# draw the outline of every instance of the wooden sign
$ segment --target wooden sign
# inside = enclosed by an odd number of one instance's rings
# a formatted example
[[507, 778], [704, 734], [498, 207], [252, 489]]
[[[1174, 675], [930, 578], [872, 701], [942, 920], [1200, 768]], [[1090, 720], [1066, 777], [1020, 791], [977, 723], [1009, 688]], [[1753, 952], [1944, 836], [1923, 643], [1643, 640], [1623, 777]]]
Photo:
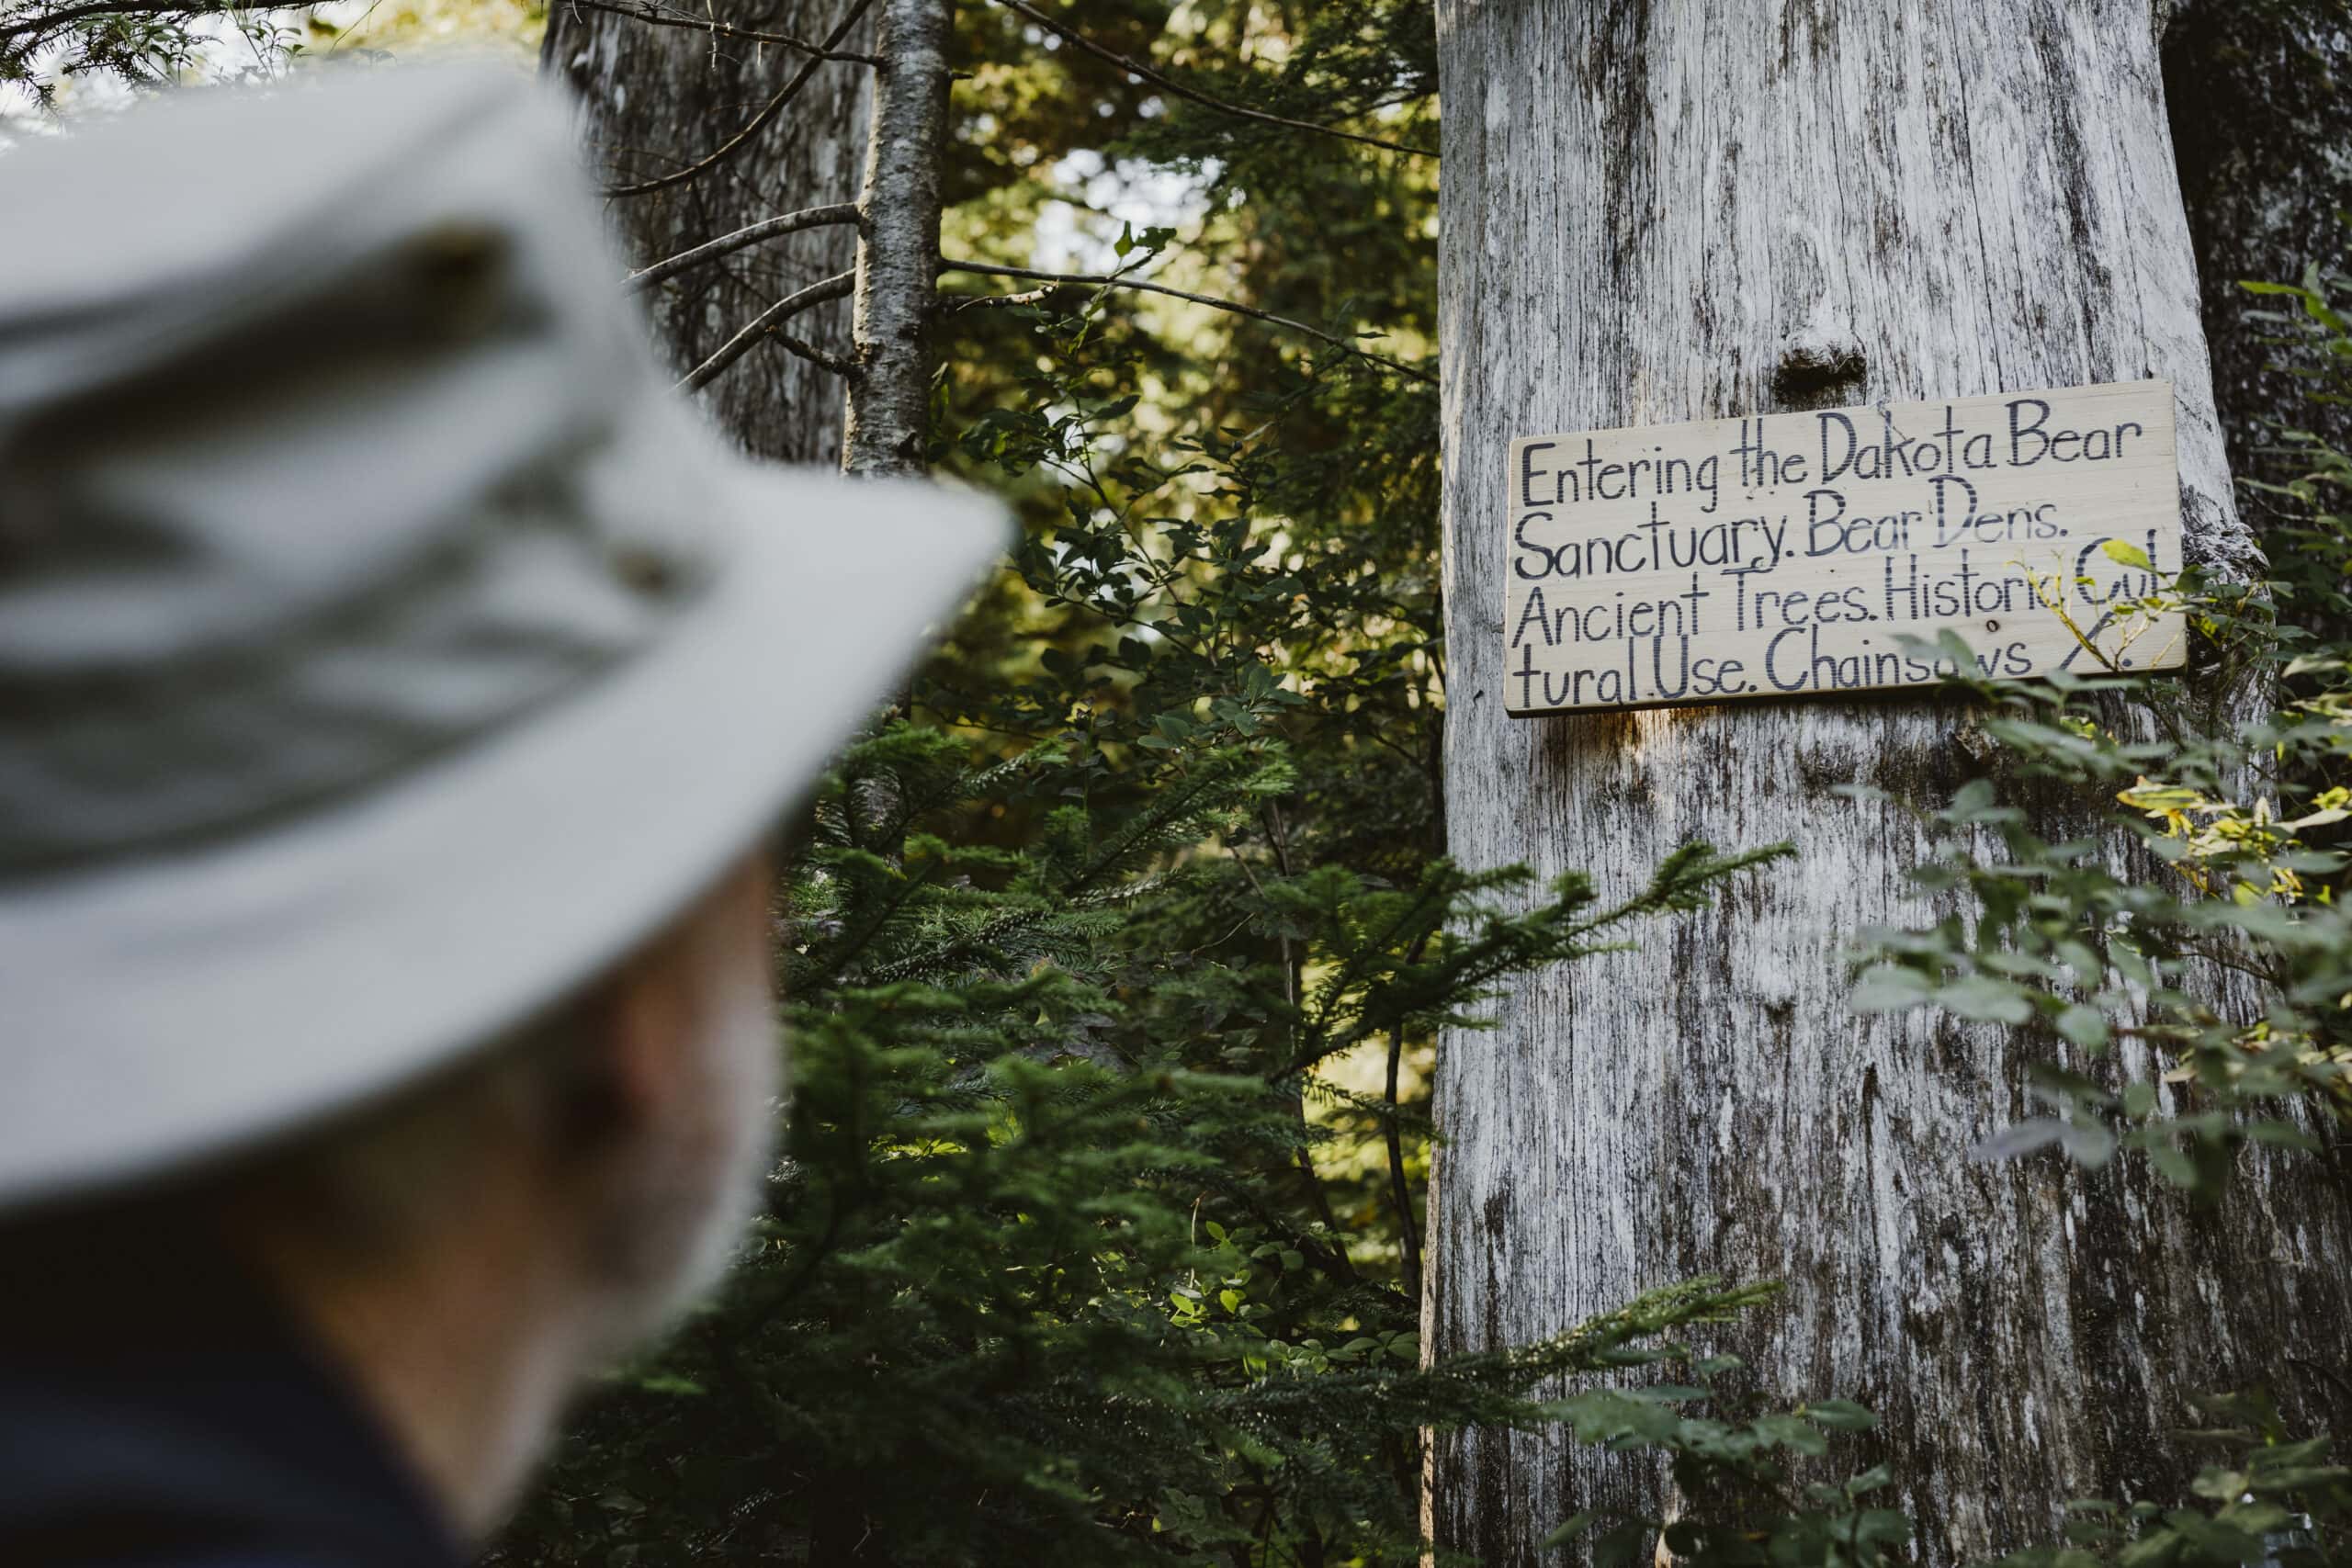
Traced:
[[2182, 567], [2172, 384], [2155, 380], [1516, 439], [1510, 446], [1504, 607], [1506, 709], [1514, 716], [1935, 683], [1956, 673], [1955, 635], [1973, 673], [1992, 678], [2178, 667], [2187, 654], [2183, 615], [2148, 603]]

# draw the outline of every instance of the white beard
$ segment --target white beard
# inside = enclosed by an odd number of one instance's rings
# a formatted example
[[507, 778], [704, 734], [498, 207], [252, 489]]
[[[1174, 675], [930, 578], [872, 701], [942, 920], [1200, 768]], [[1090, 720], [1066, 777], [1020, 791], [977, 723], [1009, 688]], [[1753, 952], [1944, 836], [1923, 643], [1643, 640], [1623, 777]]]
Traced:
[[667, 1322], [717, 1282], [731, 1262], [773, 1163], [774, 1133], [778, 1114], [783, 1051], [773, 1004], [763, 977], [753, 973], [731, 987], [694, 1051], [695, 1112], [650, 1138], [629, 1156], [636, 1166], [616, 1222], [611, 1256], [618, 1265], [602, 1337], [616, 1354]]
[[665, 1317], [716, 1284], [733, 1258], [774, 1163], [775, 1129], [780, 1108], [783, 1047], [773, 1000], [763, 984], [742, 987], [715, 1021], [708, 1059], [714, 1066], [712, 1092], [724, 1119], [723, 1146], [715, 1153], [718, 1180], [699, 1221], [692, 1225], [677, 1280], [662, 1314]]

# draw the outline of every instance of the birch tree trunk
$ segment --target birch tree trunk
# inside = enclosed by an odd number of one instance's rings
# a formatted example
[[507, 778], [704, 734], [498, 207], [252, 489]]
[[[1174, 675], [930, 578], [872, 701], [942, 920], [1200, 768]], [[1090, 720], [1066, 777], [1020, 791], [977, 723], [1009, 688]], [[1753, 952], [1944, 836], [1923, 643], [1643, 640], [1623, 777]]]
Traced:
[[[543, 44], [542, 67], [568, 81], [581, 99], [600, 176], [615, 186], [669, 174], [705, 156], [734, 134], [806, 62], [785, 46], [644, 21], [554, 0]], [[639, 268], [770, 216], [857, 199], [874, 71], [857, 61], [823, 62], [786, 108], [733, 153], [686, 182], [612, 202], [612, 216], [632, 265]], [[759, 243], [660, 285], [647, 299], [662, 346], [679, 375], [702, 363], [772, 302], [854, 266], [856, 243], [854, 227], [820, 226]], [[844, 385], [839, 377], [772, 344], [763, 344], [700, 394], [716, 423], [756, 457], [831, 465], [842, 459]], [[822, 39], [846, 14], [852, 0], [721, 0], [689, 13], [737, 28]], [[850, 310], [845, 299], [817, 306], [793, 319], [792, 333], [837, 358], [850, 355]], [[870, 18], [842, 39], [842, 48], [863, 52], [872, 49]]]
[[881, 475], [924, 472], [933, 360], [928, 333], [936, 298], [950, 82], [947, 51], [953, 0], [880, 0], [878, 80], [867, 156], [854, 318], [857, 373], [850, 399], [847, 462], [851, 471]]
[[[1719, 912], [1652, 931], [1648, 947], [1532, 977], [1499, 1007], [1499, 1032], [1449, 1037], [1440, 1053], [1426, 1345], [1437, 1355], [1538, 1338], [1666, 1281], [1704, 1273], [1786, 1280], [1786, 1306], [1731, 1337], [1768, 1391], [1870, 1403], [1930, 1564], [2050, 1538], [2066, 1497], [2171, 1495], [2186, 1394], [2267, 1381], [2289, 1401], [2342, 1398], [2320, 1378], [2278, 1386], [2293, 1359], [2338, 1367], [2352, 1240], [2310, 1166], [2287, 1166], [2211, 1224], [2196, 1219], [2138, 1164], [1970, 1163], [1969, 1146], [2023, 1113], [2022, 1065], [2002, 1035], [1924, 1016], [1849, 1014], [1838, 952], [1871, 925], [1917, 918], [1903, 875], [1928, 850], [1909, 816], [1832, 795], [1851, 781], [1937, 804], [1992, 756], [1972, 711], [1931, 695], [1814, 699], [1521, 721], [1504, 716], [1500, 615], [1506, 441], [1516, 435], [2161, 376], [2176, 382], [2184, 522], [2191, 558], [2244, 567], [2251, 551], [2232, 503], [2147, 0], [1649, 0], [1613, 6], [1556, 0], [1439, 0], [1445, 161], [1441, 239], [1449, 680], [1445, 781], [1452, 852], [1471, 867], [1587, 868], [1621, 894], [1684, 838], [1738, 847], [1793, 839], [1802, 861], [1758, 876]], [[1542, 1536], [1576, 1509], [1656, 1499], [1655, 1466], [1575, 1450], [1555, 1434], [1443, 1436], [1430, 1456], [1436, 1537], [1497, 1565], [1535, 1562]]]

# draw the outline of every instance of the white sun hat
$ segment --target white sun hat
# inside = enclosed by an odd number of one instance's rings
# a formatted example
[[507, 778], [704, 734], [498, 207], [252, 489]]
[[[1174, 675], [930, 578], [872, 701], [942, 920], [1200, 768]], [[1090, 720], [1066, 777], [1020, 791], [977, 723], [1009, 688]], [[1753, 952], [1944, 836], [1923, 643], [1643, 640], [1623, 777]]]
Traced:
[[152, 1178], [303, 1125], [409, 1083], [501, 1035], [628, 953], [747, 851], [906, 668], [1007, 537], [999, 507], [943, 487], [854, 482], [743, 460], [678, 403], [643, 340], [557, 102], [514, 73], [479, 67], [379, 70], [296, 90], [203, 90], [0, 154], [0, 1210]]

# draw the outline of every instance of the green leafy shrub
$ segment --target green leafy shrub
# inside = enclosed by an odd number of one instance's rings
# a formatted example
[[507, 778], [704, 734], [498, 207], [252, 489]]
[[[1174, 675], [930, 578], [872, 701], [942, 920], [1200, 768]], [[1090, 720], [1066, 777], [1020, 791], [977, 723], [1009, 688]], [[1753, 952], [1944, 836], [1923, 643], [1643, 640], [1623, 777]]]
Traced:
[[[1091, 1562], [1323, 1551], [1405, 1562], [1416, 1553], [1417, 1428], [1435, 1421], [1545, 1419], [1532, 1393], [1567, 1374], [1642, 1361], [1637, 1343], [1761, 1299], [1703, 1282], [1657, 1293], [1549, 1344], [1422, 1368], [1409, 1298], [1362, 1268], [1303, 1190], [1300, 1075], [1335, 1051], [1461, 1017], [1504, 977], [1536, 964], [1573, 960], [1644, 916], [1693, 907], [1726, 876], [1764, 858], [1687, 847], [1625, 906], [1600, 908], [1582, 878], [1564, 878], [1523, 914], [1498, 907], [1525, 874], [1467, 874], [1438, 860], [1402, 887], [1332, 864], [1238, 877], [1182, 854], [1293, 784], [1275, 744], [1138, 750], [1114, 809], [1057, 805], [1017, 847], [971, 844], [954, 824], [1011, 795], [1060, 798], [1083, 764], [1055, 746], [976, 767], [959, 738], [898, 724], [850, 750], [794, 857], [783, 947], [797, 1065], [786, 1175], [724, 1302], [689, 1328], [663, 1361], [610, 1391], [581, 1426], [555, 1484], [508, 1541], [510, 1558], [540, 1562], [688, 1562], [726, 1549], [820, 1561], [895, 1562]], [[1197, 939], [1215, 930], [1279, 931], [1304, 954], [1300, 992], [1283, 967]]]
[[[2017, 1158], [2050, 1148], [2087, 1166], [2137, 1156], [2205, 1206], [2239, 1200], [2240, 1153], [2251, 1143], [2306, 1156], [2342, 1140], [2352, 1115], [2352, 917], [2343, 900], [2352, 779], [2352, 519], [2344, 508], [2352, 461], [2307, 431], [2274, 430], [2274, 454], [2302, 470], [2287, 483], [2249, 482], [2248, 504], [2263, 505], [2271, 573], [2263, 582], [2221, 581], [2191, 568], [2137, 609], [2185, 611], [2200, 668], [2188, 682], [2117, 672], [1981, 689], [1987, 733], [2018, 774], [2067, 785], [2087, 807], [2079, 837], [2046, 838], [1985, 779], [1973, 780], [1929, 815], [1939, 849], [1916, 880], [1955, 899], [1960, 910], [1926, 928], [1876, 931], [1859, 957], [1858, 1009], [1935, 1008], [2018, 1031], [2048, 1114], [2011, 1126], [1977, 1151], [1982, 1157]], [[2329, 1461], [2329, 1438], [2290, 1435], [2263, 1393], [2211, 1395], [2208, 1425], [2174, 1435], [2221, 1451], [2194, 1486], [2202, 1507], [2088, 1500], [2075, 1505], [2063, 1541], [2005, 1558], [2013, 1568], [2337, 1563], [2352, 1559], [2352, 1472]], [[2346, 278], [2315, 266], [2299, 286], [2248, 285], [2284, 308], [2266, 314], [2285, 368], [2325, 406], [2352, 400], [2352, 328], [2336, 306]], [[2278, 1383], [2318, 1374], [2344, 1389], [2342, 1369], [2278, 1366]], [[2143, 1044], [2129, 1073], [2118, 1043]]]

